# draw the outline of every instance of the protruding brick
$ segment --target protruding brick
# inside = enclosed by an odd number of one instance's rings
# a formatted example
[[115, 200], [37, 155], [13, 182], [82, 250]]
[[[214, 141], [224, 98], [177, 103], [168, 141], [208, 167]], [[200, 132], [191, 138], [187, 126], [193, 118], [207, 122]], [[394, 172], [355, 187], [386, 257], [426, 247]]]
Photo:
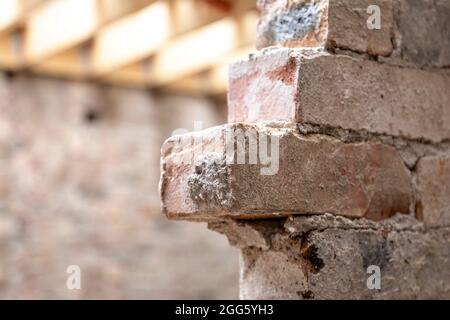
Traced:
[[433, 226], [450, 226], [450, 156], [439, 157], [427, 157], [420, 160], [417, 166], [417, 175], [416, 184], [418, 193], [417, 198], [417, 207], [416, 209], [418, 217], [423, 220], [426, 225]]
[[[257, 45], [258, 49], [271, 46], [278, 45], [289, 47], [336, 47], [373, 55], [386, 56], [392, 54], [393, 11], [392, 0], [287, 0], [283, 1], [275, 0], [258, 0], [258, 6], [261, 12], [261, 17], [258, 27]], [[371, 5], [379, 6], [381, 19], [380, 29], [368, 29], [367, 22], [371, 14], [366, 12]]]
[[[377, 143], [347, 143], [322, 135], [302, 136], [292, 128], [272, 128], [247, 125], [225, 125], [189, 135], [172, 137], [164, 144], [162, 152], [162, 167], [161, 192], [164, 210], [168, 217], [176, 219], [209, 220], [224, 217], [251, 218], [263, 218], [295, 214], [331, 213], [351, 217], [365, 217], [377, 220], [389, 217], [398, 212], [408, 213], [412, 197], [412, 188], [409, 173], [395, 149], [389, 146]], [[232, 149], [236, 154], [230, 163], [227, 159], [227, 136], [230, 132], [236, 134], [240, 132], [246, 135], [246, 163], [238, 164], [236, 158], [238, 148], [244, 144], [235, 143]], [[261, 147], [265, 137], [269, 141], [270, 161], [260, 162], [268, 148]], [[256, 156], [251, 150], [250, 146], [259, 146]], [[254, 155], [260, 160], [255, 164], [249, 164]]]
[[405, 68], [339, 55], [331, 55], [296, 49], [281, 48], [270, 50], [235, 63], [230, 67], [229, 104], [229, 122], [252, 122], [268, 120], [292, 121], [358, 130], [364, 129], [369, 131], [414, 139], [424, 139], [438, 142], [450, 138], [450, 76], [409, 68]]

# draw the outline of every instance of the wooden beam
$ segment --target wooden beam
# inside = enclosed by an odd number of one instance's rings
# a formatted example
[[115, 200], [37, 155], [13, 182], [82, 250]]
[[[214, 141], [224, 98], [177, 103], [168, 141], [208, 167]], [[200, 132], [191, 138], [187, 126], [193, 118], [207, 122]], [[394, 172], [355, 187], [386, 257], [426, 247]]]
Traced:
[[[134, 0], [16, 0], [22, 7], [35, 5], [33, 10], [29, 12], [23, 29], [17, 29], [21, 25], [17, 21], [12, 29], [17, 31], [0, 35], [0, 67], [16, 70], [26, 67], [35, 72], [68, 78], [85, 79], [93, 77], [112, 83], [129, 86], [160, 87], [178, 91], [197, 92], [208, 94], [223, 94], [227, 89], [227, 63], [239, 52], [249, 52], [248, 44], [253, 43], [257, 17], [254, 1], [244, 0]], [[24, 30], [24, 50], [20, 49], [20, 30]], [[133, 14], [127, 14], [140, 8], [146, 6]], [[18, 21], [24, 21], [23, 12]], [[109, 22], [106, 26], [102, 26], [102, 22]], [[0, 0], [2, 4], [9, 0]], [[10, 18], [3, 21], [14, 21]]]
[[164, 87], [165, 90], [174, 91], [191, 94], [222, 95], [226, 93], [228, 89], [228, 74], [229, 64], [245, 57], [249, 55], [250, 53], [255, 51], [254, 46], [247, 46], [235, 51], [220, 63], [207, 71], [179, 80]]
[[22, 46], [22, 34], [20, 30], [16, 30], [5, 34], [0, 34], [0, 68], [18, 71], [23, 65]]
[[[231, 13], [211, 5], [205, 0], [168, 0], [166, 1], [158, 1], [136, 13], [110, 24], [101, 30], [97, 35], [94, 46], [94, 55], [93, 59], [94, 73], [99, 77], [103, 77], [118, 70], [154, 54], [172, 38], [227, 16]], [[255, 7], [254, 1], [244, 0], [231, 1], [231, 8], [239, 8], [239, 10], [247, 10]]]
[[148, 63], [145, 59], [144, 61], [138, 62], [116, 71], [110, 74], [106, 78], [101, 79], [107, 83], [128, 87], [149, 87], [148, 67]]
[[0, 68], [3, 68], [13, 70], [18, 69], [20, 65], [20, 61], [14, 53], [12, 49], [12, 45], [10, 36], [11, 35], [8, 34], [0, 36]]
[[34, 66], [30, 69], [37, 73], [45, 74], [58, 77], [81, 80], [89, 79], [90, 73], [90, 48], [88, 44], [87, 45], [74, 48], [59, 53], [43, 63]]
[[[245, 57], [255, 51], [254, 45], [250, 45], [241, 48], [233, 52], [218, 64], [209, 69], [181, 79], [161, 88], [167, 91], [171, 91], [189, 94], [212, 95], [217, 95], [226, 94], [228, 87], [228, 72], [229, 64]], [[109, 75], [104, 80], [108, 83], [129, 87], [149, 87], [151, 83], [151, 75], [149, 72], [150, 60], [128, 66]]]
[[[52, 55], [43, 58], [36, 63], [30, 62], [30, 69], [36, 72], [48, 74], [55, 76], [70, 77], [78, 79], [89, 78], [92, 73], [91, 66], [92, 54], [90, 46], [87, 41], [92, 38], [97, 29], [92, 26], [92, 32], [86, 32], [84, 37], [77, 34], [69, 44], [57, 48]], [[101, 27], [102, 25], [129, 13], [140, 9], [156, 1], [154, 0], [95, 0], [97, 3], [97, 28]], [[91, 17], [95, 18], [94, 14], [91, 14]], [[78, 14], [81, 14], [81, 9]]]
[[254, 31], [256, 27], [257, 19], [258, 15], [255, 11], [251, 11], [240, 16], [226, 18], [173, 40], [157, 53], [153, 59], [150, 70], [151, 82], [151, 86], [163, 86], [171, 83], [183, 78], [208, 69], [215, 65], [219, 64], [231, 54], [241, 47], [249, 45], [254, 42]]
[[103, 75], [143, 59], [154, 51], [159, 47], [170, 37], [171, 33], [170, 7], [168, 1], [159, 1], [136, 13], [119, 20], [102, 29], [95, 38], [93, 61], [94, 71], [95, 75]]
[[99, 25], [97, 0], [52, 0], [44, 3], [33, 12], [28, 19], [26, 27], [25, 50], [25, 57], [28, 64], [33, 65], [41, 63], [46, 59], [71, 48], [90, 39], [93, 35]]
[[105, 24], [123, 17], [126, 15], [141, 9], [151, 4], [157, 0], [98, 0], [99, 6], [101, 23]]
[[35, 8], [40, 4], [48, 0], [0, 0], [0, 35], [5, 34], [11, 32], [15, 29], [23, 24], [26, 19], [28, 14]]
[[[174, 31], [172, 36], [176, 36], [215, 21], [223, 18], [231, 13], [232, 6], [230, 4], [230, 9], [223, 8], [211, 5], [207, 0], [170, 0], [169, 2], [171, 7], [172, 21]], [[235, 4], [241, 3], [243, 0], [234, 0]]]
[[[162, 50], [158, 51], [156, 55], [148, 61], [147, 68], [143, 68], [141, 63], [135, 63], [127, 67], [117, 70], [102, 79], [108, 82], [127, 85], [134, 84], [142, 86], [165, 87], [179, 91], [196, 91], [208, 94], [224, 93], [227, 88], [227, 67], [229, 63], [242, 57], [254, 50], [254, 37], [257, 15], [253, 10], [237, 17], [229, 17], [218, 21], [170, 41], [164, 45]], [[205, 77], [206, 72], [208, 81], [204, 81]]]
[[7, 32], [11, 26], [15, 24], [19, 19], [22, 13], [22, 9], [19, 0], [0, 0], [0, 31]]

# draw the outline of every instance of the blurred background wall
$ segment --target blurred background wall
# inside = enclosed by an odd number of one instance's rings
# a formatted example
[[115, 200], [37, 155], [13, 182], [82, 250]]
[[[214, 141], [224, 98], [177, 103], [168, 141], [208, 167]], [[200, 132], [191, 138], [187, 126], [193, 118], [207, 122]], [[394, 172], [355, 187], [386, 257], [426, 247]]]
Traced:
[[[0, 0], [0, 299], [11, 298], [157, 299], [238, 298], [238, 269], [237, 252], [229, 246], [225, 238], [208, 230], [201, 224], [167, 221], [161, 212], [158, 190], [161, 143], [176, 130], [205, 128], [226, 122], [227, 63], [247, 54], [253, 47], [257, 16], [254, 0]], [[68, 290], [66, 270], [71, 264], [81, 267], [81, 290]]]
[[[224, 107], [204, 98], [169, 94], [156, 94], [146, 90], [122, 88], [33, 76], [0, 74], [0, 298], [78, 298], [101, 299], [119, 298], [132, 299], [177, 298], [237, 298], [237, 255], [224, 238], [206, 229], [204, 225], [169, 221], [160, 213], [158, 191], [160, 145], [177, 128], [193, 129], [194, 121], [202, 121], [206, 127], [225, 122]], [[82, 271], [82, 290], [69, 291], [66, 286], [66, 268], [70, 265], [79, 265]]]

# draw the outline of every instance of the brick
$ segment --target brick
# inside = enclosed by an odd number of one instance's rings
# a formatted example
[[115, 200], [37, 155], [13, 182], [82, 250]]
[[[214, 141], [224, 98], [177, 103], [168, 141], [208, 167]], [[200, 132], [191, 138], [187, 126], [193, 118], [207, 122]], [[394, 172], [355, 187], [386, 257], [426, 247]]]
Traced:
[[[239, 243], [241, 264], [240, 291], [241, 299], [446, 299], [450, 298], [450, 258], [448, 251], [450, 244], [450, 228], [427, 229], [411, 216], [396, 217], [382, 222], [371, 222], [363, 219], [351, 220], [330, 215], [308, 217], [298, 216], [288, 219], [277, 227], [264, 221], [251, 221], [241, 222], [239, 226], [240, 238]], [[369, 266], [376, 266], [380, 268], [381, 286], [380, 290], [370, 290], [367, 285], [368, 278], [374, 273], [367, 273]], [[255, 247], [253, 242], [247, 240], [246, 235], [253, 235], [257, 233], [264, 234], [268, 245]], [[234, 233], [228, 229], [210, 224], [210, 228], [225, 234], [235, 240]], [[235, 228], [231, 222], [229, 228]]]
[[[158, 187], [160, 168], [159, 152], [162, 143], [174, 128], [192, 128], [195, 121], [201, 121], [206, 126], [222, 122], [224, 118], [207, 99], [166, 94], [155, 95], [145, 90], [100, 85], [96, 83], [35, 76], [26, 72], [17, 72], [12, 78], [0, 70], [0, 299], [52, 299], [200, 299], [206, 296], [212, 299], [236, 299], [238, 291], [238, 276], [236, 251], [228, 247], [222, 236], [212, 233], [199, 224], [179, 224], [167, 222], [161, 214]], [[68, 290], [65, 284], [67, 279], [66, 268], [74, 263], [82, 268], [82, 290]], [[122, 259], [125, 251], [128, 258]]]
[[292, 121], [374, 132], [414, 139], [424, 139], [437, 142], [450, 138], [450, 77], [426, 71], [400, 67], [339, 55], [331, 55], [296, 49], [283, 48], [270, 50], [250, 57], [248, 60], [238, 61], [230, 67], [230, 81], [228, 98], [229, 112], [229, 122], [252, 122], [269, 120]]
[[440, 157], [437, 156], [433, 157], [428, 157], [421, 159], [418, 163], [416, 170], [416, 186], [418, 192], [416, 210], [418, 217], [423, 220], [426, 225], [433, 226], [440, 226], [445, 225], [450, 226], [450, 156], [444, 156]]
[[[392, 52], [393, 8], [391, 0], [287, 0], [283, 1], [269, 0], [259, 0], [258, 5], [261, 12], [261, 18], [258, 26], [257, 45], [258, 49], [276, 45], [291, 47], [335, 47], [373, 55], [389, 56]], [[370, 30], [367, 26], [367, 21], [370, 16], [366, 9], [371, 5], [378, 5], [381, 12], [381, 28]]]
[[255, 122], [261, 120], [292, 120], [295, 116], [295, 110], [298, 98], [298, 71], [299, 69], [297, 57], [288, 50], [275, 50], [265, 54], [265, 53], [255, 56], [248, 61], [239, 61], [232, 64], [229, 71], [228, 112], [228, 122]]
[[429, 65], [439, 67], [450, 66], [450, 1], [446, 0], [402, 0], [399, 7], [398, 22], [399, 29], [401, 36], [401, 43], [402, 55], [405, 60], [420, 65]]
[[[332, 138], [320, 135], [302, 136], [293, 128], [274, 128], [238, 124], [217, 127], [198, 133], [181, 136], [175, 136], [166, 141], [162, 150], [162, 175], [160, 188], [164, 211], [169, 218], [206, 221], [224, 217], [247, 218], [264, 218], [295, 214], [331, 213], [351, 217], [364, 217], [377, 220], [389, 217], [398, 212], [407, 213], [411, 204], [412, 190], [409, 172], [395, 149], [389, 146], [377, 143], [344, 143]], [[240, 131], [257, 138], [246, 138], [246, 161], [242, 164], [236, 163], [236, 154], [232, 162], [227, 161], [226, 140], [227, 133]], [[251, 154], [249, 145], [260, 145], [260, 153], [263, 136], [269, 139], [272, 159], [264, 164], [260, 161], [250, 165]], [[268, 173], [261, 170], [268, 167], [277, 168]], [[237, 150], [237, 143], [232, 150]]]

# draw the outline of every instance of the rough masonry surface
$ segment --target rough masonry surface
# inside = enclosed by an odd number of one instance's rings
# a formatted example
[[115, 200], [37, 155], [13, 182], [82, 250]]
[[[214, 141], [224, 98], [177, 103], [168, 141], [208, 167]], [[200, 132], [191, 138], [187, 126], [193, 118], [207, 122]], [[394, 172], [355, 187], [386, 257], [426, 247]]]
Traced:
[[426, 224], [432, 226], [450, 226], [450, 155], [446, 156], [423, 157], [419, 162], [416, 169], [416, 184], [418, 192], [418, 196], [416, 208], [417, 214], [420, 219], [423, 219]]
[[[164, 210], [169, 218], [208, 221], [209, 228], [227, 236], [231, 245], [240, 249], [241, 259], [240, 294], [243, 299], [450, 299], [450, 72], [450, 0], [257, 0], [261, 16], [258, 26], [257, 46], [261, 51], [231, 65], [229, 75], [228, 107], [230, 124], [207, 131], [169, 139], [163, 147], [161, 190]], [[253, 162], [252, 146], [261, 147], [260, 137], [265, 135], [280, 144], [276, 154], [272, 148], [270, 156], [279, 160], [275, 174], [263, 175], [261, 170], [267, 163]], [[225, 138], [231, 129], [247, 133], [242, 146], [232, 143], [233, 154], [244, 149], [248, 163], [229, 162], [229, 141]], [[381, 274], [381, 289], [368, 288], [368, 267], [379, 267]], [[369, 6], [380, 8], [380, 29], [368, 28]], [[179, 163], [179, 157], [191, 160]]]
[[[209, 228], [229, 236], [230, 244], [237, 245], [241, 250], [241, 266], [240, 287], [242, 299], [417, 299], [450, 298], [450, 258], [449, 254], [450, 242], [450, 227], [428, 229], [411, 216], [398, 216], [382, 222], [372, 222], [364, 219], [350, 220], [346, 218], [326, 214], [319, 216], [298, 216], [289, 218], [283, 221], [223, 222], [210, 223]], [[367, 286], [368, 266], [377, 265], [381, 271], [381, 289], [372, 290]]]
[[230, 67], [230, 89], [228, 97], [229, 122], [255, 122], [269, 120], [292, 121], [393, 135], [413, 139], [423, 139], [435, 142], [439, 142], [450, 138], [450, 76], [415, 69], [399, 67], [341, 55], [331, 55], [321, 52], [314, 52], [296, 49], [274, 49], [250, 57], [249, 59], [237, 62]]
[[[409, 213], [413, 192], [410, 174], [397, 151], [393, 147], [379, 143], [344, 143], [333, 138], [321, 135], [303, 136], [293, 127], [277, 128], [238, 124], [213, 128], [203, 133], [173, 137], [166, 142], [163, 148], [163, 167], [161, 188], [164, 210], [169, 218], [181, 219], [206, 220], [225, 217], [244, 218], [258, 218], [277, 217], [289, 214], [330, 213], [352, 217], [363, 217], [378, 220], [389, 217], [397, 213]], [[261, 175], [262, 163], [251, 164], [247, 162], [243, 164], [228, 163], [223, 159], [227, 158], [225, 136], [231, 130], [240, 130], [246, 134], [250, 133], [257, 137], [268, 135], [270, 141], [279, 140], [278, 154], [271, 154], [273, 161], [279, 161], [278, 171], [271, 175]], [[248, 154], [251, 139], [245, 138], [245, 149]], [[182, 138], [188, 141], [179, 148]], [[202, 141], [196, 140], [201, 136], [206, 138]], [[238, 148], [237, 141], [234, 150]], [[185, 160], [182, 164], [181, 157]]]
[[[261, 13], [261, 17], [258, 27], [257, 45], [258, 49], [278, 45], [288, 47], [323, 47], [347, 49], [361, 53], [386, 56], [392, 53], [393, 45], [391, 40], [393, 29], [393, 6], [391, 0], [289, 0], [283, 1], [263, 0], [258, 2], [258, 6]], [[381, 28], [372, 30], [367, 27], [367, 21], [370, 16], [367, 12], [367, 8], [372, 5], [377, 5], [381, 11]]]

